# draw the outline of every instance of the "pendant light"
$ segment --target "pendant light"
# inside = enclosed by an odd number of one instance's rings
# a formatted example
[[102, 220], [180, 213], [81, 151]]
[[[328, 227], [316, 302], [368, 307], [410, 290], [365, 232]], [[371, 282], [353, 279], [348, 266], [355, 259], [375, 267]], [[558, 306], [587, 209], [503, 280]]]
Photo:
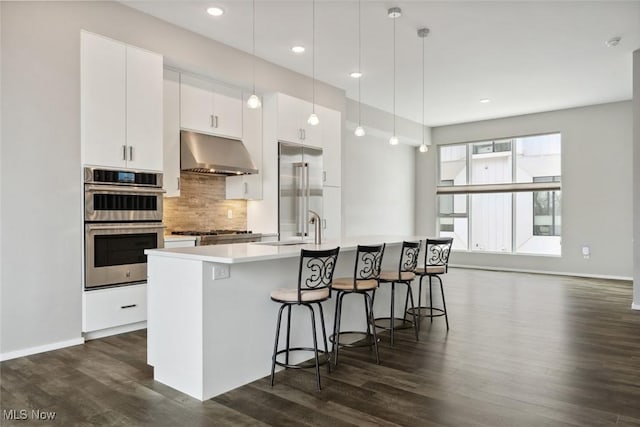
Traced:
[[315, 126], [319, 124], [319, 119], [315, 112], [315, 88], [316, 84], [315, 77], [315, 55], [316, 51], [315, 46], [315, 0], [312, 0], [312, 77], [313, 81], [312, 106], [312, 112], [307, 121], [309, 125]]
[[428, 28], [423, 28], [418, 30], [417, 34], [422, 40], [422, 143], [419, 148], [420, 153], [425, 153], [428, 151], [428, 147], [425, 142], [425, 113], [425, 83], [424, 85], [425, 77], [425, 55], [424, 40], [428, 35], [430, 31]]
[[260, 98], [256, 95], [255, 86], [255, 63], [256, 59], [255, 54], [255, 0], [252, 0], [252, 56], [253, 54], [252, 63], [253, 91], [247, 102], [248, 107], [251, 109], [256, 109], [260, 107], [261, 103]]
[[393, 19], [393, 134], [389, 141], [390, 145], [396, 145], [400, 142], [396, 134], [396, 19], [400, 17], [402, 13], [400, 7], [394, 7], [389, 9], [388, 10], [388, 17]]
[[361, 124], [361, 78], [362, 74], [361, 63], [361, 0], [358, 0], [358, 69], [357, 71], [359, 75], [358, 77], [358, 125], [355, 130], [354, 133], [356, 136], [361, 137], [365, 135], [365, 131]]

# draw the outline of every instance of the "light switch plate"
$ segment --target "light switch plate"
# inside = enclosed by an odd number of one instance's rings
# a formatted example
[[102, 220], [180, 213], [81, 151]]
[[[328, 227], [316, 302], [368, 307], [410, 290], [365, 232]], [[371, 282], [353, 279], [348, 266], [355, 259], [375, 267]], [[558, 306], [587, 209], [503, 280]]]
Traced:
[[582, 253], [584, 259], [589, 259], [590, 257], [590, 246], [586, 245], [582, 245], [581, 249]]

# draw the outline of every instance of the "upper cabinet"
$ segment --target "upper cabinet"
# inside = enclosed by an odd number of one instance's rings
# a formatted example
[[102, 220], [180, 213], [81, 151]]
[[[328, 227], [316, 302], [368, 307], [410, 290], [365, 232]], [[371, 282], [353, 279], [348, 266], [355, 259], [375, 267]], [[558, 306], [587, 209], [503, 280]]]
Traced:
[[[323, 183], [328, 186], [341, 186], [341, 113], [319, 105], [314, 105], [306, 101], [283, 94], [276, 94], [277, 110], [277, 140], [298, 143], [323, 149], [324, 178]], [[314, 109], [319, 119], [319, 124], [314, 126], [308, 124], [307, 119]]]
[[180, 88], [180, 122], [181, 128], [198, 132], [239, 139], [243, 138], [243, 101], [241, 91], [229, 88], [201, 78], [182, 74]]
[[164, 70], [163, 108], [164, 124], [163, 128], [164, 150], [164, 166], [163, 187], [166, 192], [165, 197], [180, 197], [180, 73], [170, 70]]
[[162, 135], [163, 131], [163, 59], [161, 55], [131, 46], [94, 34], [83, 31], [81, 35], [81, 118], [82, 162], [86, 164], [109, 167], [124, 167], [138, 169], [159, 171], [163, 169]]
[[[278, 135], [278, 139], [282, 141], [298, 143], [317, 147], [321, 146], [320, 136], [321, 137], [320, 125], [312, 126], [307, 123], [308, 118], [313, 110], [313, 105], [306, 101], [283, 94], [277, 94]], [[316, 106], [316, 114], [318, 114], [318, 106]]]
[[316, 111], [319, 117], [320, 122], [318, 125], [321, 135], [320, 139], [323, 150], [324, 184], [326, 186], [341, 187], [341, 113], [321, 106], [317, 106]]
[[262, 200], [263, 196], [262, 163], [263, 153], [262, 134], [263, 108], [251, 109], [247, 106], [248, 97], [252, 94], [243, 94], [243, 136], [244, 134], [243, 143], [247, 149], [251, 158], [259, 172], [256, 174], [236, 176], [230, 176], [226, 178], [226, 199]]

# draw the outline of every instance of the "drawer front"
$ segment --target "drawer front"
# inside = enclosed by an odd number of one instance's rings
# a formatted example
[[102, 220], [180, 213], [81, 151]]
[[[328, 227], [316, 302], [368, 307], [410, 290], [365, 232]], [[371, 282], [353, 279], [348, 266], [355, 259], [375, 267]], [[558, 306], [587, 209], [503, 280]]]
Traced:
[[147, 317], [147, 298], [146, 294], [147, 284], [141, 284], [101, 290], [85, 291], [85, 325], [84, 332], [88, 332], [145, 321]]
[[192, 240], [180, 240], [174, 241], [165, 239], [164, 244], [164, 248], [173, 248], [190, 247], [194, 247], [195, 245], [195, 238]]

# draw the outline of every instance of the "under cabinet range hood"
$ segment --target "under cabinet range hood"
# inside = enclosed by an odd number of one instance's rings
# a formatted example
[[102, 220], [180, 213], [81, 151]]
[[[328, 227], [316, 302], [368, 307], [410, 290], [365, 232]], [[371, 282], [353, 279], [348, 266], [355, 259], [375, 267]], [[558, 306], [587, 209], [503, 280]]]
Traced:
[[254, 174], [259, 173], [242, 141], [188, 131], [180, 131], [181, 170], [195, 172], [229, 176], [236, 175]]

